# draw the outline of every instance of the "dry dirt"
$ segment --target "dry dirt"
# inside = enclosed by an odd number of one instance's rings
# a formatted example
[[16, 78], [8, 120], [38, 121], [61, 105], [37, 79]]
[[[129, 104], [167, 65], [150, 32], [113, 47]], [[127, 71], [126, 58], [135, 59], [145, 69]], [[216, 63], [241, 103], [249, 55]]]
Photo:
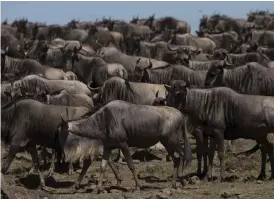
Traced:
[[[257, 182], [256, 178], [259, 173], [260, 167], [260, 154], [259, 151], [248, 157], [242, 156], [236, 157], [230, 153], [226, 153], [225, 157], [226, 175], [225, 182], [219, 183], [215, 181], [211, 182], [207, 182], [196, 180], [193, 176], [196, 170], [196, 153], [193, 153], [193, 160], [191, 166], [188, 167], [185, 172], [187, 182], [183, 188], [171, 189], [172, 162], [156, 160], [134, 163], [142, 186], [140, 191], [133, 191], [134, 187], [134, 181], [131, 173], [126, 165], [117, 163], [123, 179], [121, 187], [116, 187], [116, 180], [109, 167], [107, 170], [104, 183], [105, 191], [97, 195], [93, 190], [99, 175], [100, 169], [100, 162], [96, 161], [89, 170], [88, 174], [83, 181], [80, 189], [76, 190], [69, 188], [78, 177], [80, 170], [77, 170], [72, 176], [65, 173], [56, 173], [50, 178], [46, 178], [46, 191], [42, 191], [38, 189], [39, 181], [36, 172], [32, 174], [28, 175], [28, 171], [31, 166], [30, 156], [24, 153], [17, 154], [17, 158], [13, 161], [8, 174], [2, 177], [2, 183], [1, 198], [6, 198], [5, 194], [10, 198], [44, 198], [71, 199], [80, 198], [109, 199], [113, 198], [122, 199], [130, 199], [179, 198], [190, 199], [199, 198], [208, 199], [223, 198], [274, 199], [274, 182], [267, 180], [261, 183]], [[244, 140], [239, 140], [234, 144], [235, 152], [239, 152], [243, 150], [252, 148], [255, 142]], [[215, 179], [219, 174], [219, 161], [215, 156], [213, 172]], [[153, 151], [153, 153], [159, 157], [164, 158], [167, 153]], [[267, 162], [267, 178], [270, 174], [270, 166]]]

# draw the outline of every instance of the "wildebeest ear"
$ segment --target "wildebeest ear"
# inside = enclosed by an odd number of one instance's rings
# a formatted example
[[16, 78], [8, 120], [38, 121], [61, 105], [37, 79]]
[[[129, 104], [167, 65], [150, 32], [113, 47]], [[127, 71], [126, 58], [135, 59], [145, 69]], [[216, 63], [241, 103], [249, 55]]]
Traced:
[[136, 64], [138, 64], [140, 62], [141, 58], [141, 57], [137, 59]]
[[6, 91], [4, 91], [4, 94], [9, 97], [12, 97], [10, 92]]
[[172, 87], [168, 85], [164, 85], [167, 91], [170, 92], [171, 88]]
[[76, 53], [78, 52], [76, 47], [74, 47], [73, 52], [74, 54], [78, 54]]
[[149, 63], [148, 68], [152, 68], [152, 64], [151, 59], [149, 59]]
[[196, 51], [195, 52], [196, 56], [197, 55], [201, 54], [202, 50], [200, 48]]
[[159, 90], [156, 92], [156, 98], [158, 98]]
[[186, 81], [185, 84], [185, 88], [190, 88], [190, 84], [189, 81]]

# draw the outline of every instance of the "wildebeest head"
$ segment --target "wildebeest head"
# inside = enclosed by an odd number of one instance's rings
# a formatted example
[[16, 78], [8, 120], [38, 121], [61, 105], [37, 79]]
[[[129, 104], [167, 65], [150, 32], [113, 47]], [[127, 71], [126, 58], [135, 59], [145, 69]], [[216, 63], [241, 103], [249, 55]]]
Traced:
[[229, 52], [225, 49], [219, 49], [215, 50], [213, 54], [213, 58], [217, 60], [224, 60], [226, 57], [228, 53]]
[[11, 89], [6, 91], [4, 91], [4, 93], [8, 98], [9, 96], [10, 100], [14, 99], [17, 98], [15, 99], [21, 98], [28, 97], [26, 88], [22, 87], [18, 87], [14, 86], [14, 84], [12, 80], [11, 83]]
[[221, 63], [222, 62], [218, 62], [212, 66], [208, 71], [206, 75], [205, 84], [205, 86], [213, 87], [216, 86], [221, 86], [223, 78], [224, 70], [223, 66], [224, 67]]
[[179, 106], [184, 106], [186, 102], [187, 88], [190, 87], [189, 83], [182, 80], [172, 80], [170, 86], [166, 85], [165, 86], [168, 92], [166, 99], [166, 105], [169, 106], [179, 109], [181, 107]]
[[154, 14], [148, 18], [144, 23], [144, 25], [148, 26], [148, 27], [152, 28], [152, 25], [154, 20], [155, 14]]
[[167, 55], [164, 59], [164, 61], [166, 61], [172, 64], [180, 64], [187, 65], [189, 64], [190, 54], [189, 50], [187, 48], [179, 46], [173, 47], [171, 47], [168, 43], [167, 48], [172, 52], [168, 52], [169, 57], [167, 59]]
[[141, 75], [140, 82], [141, 82], [145, 83], [149, 81], [149, 74], [148, 69], [151, 69], [152, 68], [152, 64], [150, 60], [149, 59], [149, 63], [148, 67], [144, 68], [141, 73]]
[[153, 101], [152, 106], [165, 106], [166, 104], [166, 99], [162, 97], [158, 97], [158, 95], [159, 91], [157, 91], [156, 95], [156, 99]]

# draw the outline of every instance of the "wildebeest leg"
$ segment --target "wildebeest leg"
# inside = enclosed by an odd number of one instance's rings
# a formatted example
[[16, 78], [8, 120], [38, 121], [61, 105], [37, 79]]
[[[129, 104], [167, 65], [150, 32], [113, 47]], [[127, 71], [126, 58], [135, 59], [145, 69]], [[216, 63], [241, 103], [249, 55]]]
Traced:
[[205, 137], [204, 135], [203, 140], [203, 153], [204, 169], [202, 175], [203, 178], [206, 174], [208, 170], [208, 165], [207, 161], [208, 155], [208, 137]]
[[[176, 146], [176, 144], [165, 141], [167, 140], [162, 140], [161, 142], [166, 149], [168, 153], [168, 155], [172, 158], [173, 164], [173, 170], [172, 187], [175, 188], [176, 188], [176, 183], [178, 175], [178, 170], [179, 166], [182, 166], [182, 172], [184, 169], [184, 159], [182, 165], [180, 165], [180, 160], [184, 158], [182, 151], [183, 151], [180, 146], [181, 145]], [[175, 150], [179, 155], [181, 157], [175, 157], [175, 153], [174, 155]], [[183, 185], [183, 172], [182, 174], [182, 178], [181, 181]]]
[[[274, 179], [274, 162], [273, 149], [273, 145], [274, 144], [270, 143], [266, 138], [264, 139], [262, 144], [263, 144], [268, 154], [270, 162], [271, 168], [271, 175], [269, 179], [272, 180]], [[266, 157], [265, 160], [266, 162]]]
[[74, 171], [72, 162], [69, 162], [69, 167], [68, 165], [69, 169], [68, 174], [71, 175], [72, 175]]
[[2, 163], [2, 166], [1, 171], [4, 175], [6, 173], [10, 165], [16, 154], [20, 148], [20, 145], [10, 145], [8, 153], [6, 157], [7, 158], [3, 160], [2, 158], [3, 165]]
[[218, 153], [218, 157], [220, 162], [220, 175], [218, 179], [219, 182], [222, 182], [224, 178], [225, 173], [224, 156], [224, 149], [225, 151], [224, 142], [224, 133], [220, 131], [218, 132], [216, 132], [216, 140]]
[[258, 175], [257, 180], [264, 180], [266, 176], [265, 170], [266, 166], [266, 160], [267, 152], [265, 148], [264, 147], [260, 147], [261, 155], [261, 170], [259, 176]]
[[200, 179], [201, 177], [201, 167], [203, 152], [203, 135], [199, 132], [195, 132], [197, 133], [194, 133], [196, 140], [197, 156], [197, 175]]
[[48, 176], [52, 176], [54, 172], [55, 168], [55, 163], [56, 153], [54, 149], [52, 149], [52, 151], [51, 164], [49, 169]]
[[101, 164], [100, 173], [99, 181], [97, 185], [96, 192], [99, 193], [102, 188], [102, 184], [105, 171], [108, 164], [109, 159], [111, 151], [110, 149], [104, 146], [103, 155]]
[[47, 156], [48, 152], [46, 147], [42, 147], [41, 152], [42, 157], [44, 162], [44, 166], [46, 166], [48, 162], [47, 161]]
[[45, 183], [44, 178], [40, 170], [40, 165], [38, 156], [36, 146], [28, 146], [26, 149], [30, 154], [31, 155], [34, 166], [38, 173], [40, 179], [40, 183], [42, 188], [45, 187]]
[[73, 186], [73, 188], [77, 189], [79, 188], [84, 176], [86, 175], [87, 171], [90, 166], [92, 162], [91, 158], [88, 158], [84, 160], [83, 163], [83, 167], [81, 172], [77, 180]]
[[210, 147], [208, 151], [208, 160], [209, 158], [208, 170], [207, 174], [204, 179], [205, 181], [213, 179], [212, 178], [212, 168], [214, 156], [216, 148], [216, 144], [215, 139], [211, 138], [210, 139]]
[[115, 176], [117, 181], [117, 184], [119, 187], [122, 181], [122, 179], [118, 170], [114, 164], [113, 161], [109, 161], [108, 164], [113, 172]]
[[183, 177], [183, 173], [184, 163], [183, 158], [180, 158], [180, 161], [178, 171], [178, 176], [181, 180]]
[[129, 147], [127, 143], [123, 143], [120, 145], [121, 149], [121, 150], [124, 156], [128, 166], [132, 173], [133, 174], [136, 186], [136, 190], [140, 190], [140, 186], [137, 175], [135, 171], [135, 170], [132, 158], [130, 154]]

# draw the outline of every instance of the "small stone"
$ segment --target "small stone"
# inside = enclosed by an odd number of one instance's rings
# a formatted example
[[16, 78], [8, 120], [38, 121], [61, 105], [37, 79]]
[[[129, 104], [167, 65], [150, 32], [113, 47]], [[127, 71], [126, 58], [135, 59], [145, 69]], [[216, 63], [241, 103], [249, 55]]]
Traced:
[[261, 180], [257, 180], [257, 182], [256, 180], [257, 184], [261, 184], [265, 183]]
[[111, 188], [110, 193], [121, 194], [123, 192], [121, 190], [113, 189], [112, 190]]
[[96, 189], [97, 186], [95, 185], [91, 185], [90, 189], [91, 188], [92, 189]]
[[157, 199], [168, 199], [169, 197], [167, 195], [159, 193], [157, 193], [156, 196]]
[[166, 188], [162, 190], [163, 194], [168, 195], [168, 196], [172, 194], [171, 190], [168, 188]]
[[190, 184], [194, 184], [195, 185], [200, 183], [200, 179], [196, 176], [194, 176], [190, 178], [189, 181]]

